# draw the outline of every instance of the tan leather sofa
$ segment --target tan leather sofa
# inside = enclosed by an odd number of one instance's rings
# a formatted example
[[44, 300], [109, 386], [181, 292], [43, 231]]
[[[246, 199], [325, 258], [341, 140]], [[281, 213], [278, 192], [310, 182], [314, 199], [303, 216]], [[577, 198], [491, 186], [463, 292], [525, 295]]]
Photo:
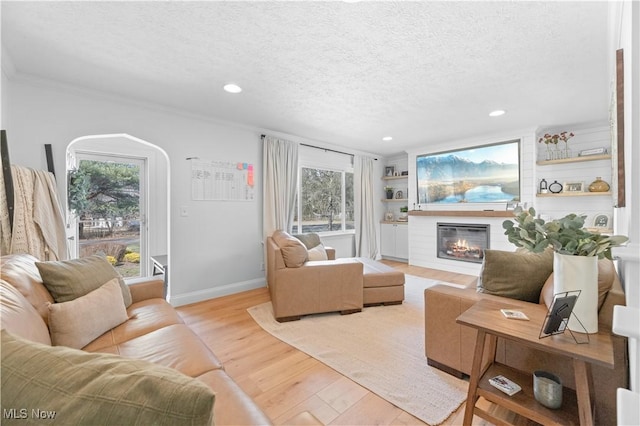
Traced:
[[[118, 354], [123, 357], [146, 360], [163, 366], [170, 367], [205, 383], [215, 392], [214, 417], [215, 424], [244, 425], [254, 425], [271, 424], [270, 420], [254, 402], [225, 372], [222, 364], [204, 343], [183, 321], [180, 316], [163, 297], [163, 280], [149, 279], [129, 286], [133, 302], [127, 310], [129, 320], [105, 333], [82, 349], [89, 352]], [[53, 298], [41, 281], [34, 257], [27, 255], [2, 256], [1, 263], [2, 273], [0, 299], [1, 327], [12, 334], [36, 342], [36, 336], [48, 336], [49, 331], [46, 324], [48, 320], [47, 302], [53, 303]], [[33, 310], [29, 304], [36, 310], [37, 314]]]
[[355, 259], [335, 259], [335, 249], [325, 248], [329, 260], [307, 261], [299, 267], [287, 267], [283, 255], [282, 249], [270, 235], [266, 240], [267, 264], [267, 279], [275, 318], [279, 321], [299, 320], [302, 315], [337, 311], [347, 314], [361, 311], [363, 306], [363, 264]]
[[[474, 284], [463, 289], [445, 285], [436, 285], [425, 290], [425, 348], [428, 364], [459, 377], [470, 374], [476, 338], [476, 331], [456, 323], [456, 318], [479, 300], [486, 299], [500, 301], [511, 306], [527, 306], [528, 302], [477, 292]], [[615, 366], [614, 370], [593, 365], [592, 370], [595, 392], [596, 418], [599, 425], [616, 424], [616, 391], [618, 387], [626, 388], [628, 384], [628, 363], [625, 338], [613, 335]], [[552, 372], [561, 377], [563, 384], [575, 389], [573, 369], [569, 359], [535, 350], [513, 342], [498, 339], [497, 361], [524, 371], [544, 370]], [[612, 276], [598, 278], [613, 280], [612, 288], [607, 294], [599, 313], [599, 331], [611, 332], [613, 305], [625, 305], [625, 297], [617, 275], [614, 270]]]

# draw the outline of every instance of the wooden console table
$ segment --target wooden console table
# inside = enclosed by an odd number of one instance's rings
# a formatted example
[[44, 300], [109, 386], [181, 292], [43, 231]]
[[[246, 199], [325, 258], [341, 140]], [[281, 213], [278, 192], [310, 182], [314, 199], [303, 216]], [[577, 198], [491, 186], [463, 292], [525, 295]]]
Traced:
[[[487, 300], [481, 300], [457, 318], [457, 322], [478, 330], [464, 418], [464, 425], [471, 425], [474, 414], [495, 424], [508, 424], [506, 421], [476, 406], [477, 398], [482, 397], [493, 403], [539, 423], [547, 425], [566, 425], [570, 424], [593, 425], [592, 387], [591, 364], [599, 364], [613, 369], [614, 365], [613, 347], [610, 333], [589, 334], [590, 343], [586, 344], [577, 344], [568, 332], [540, 339], [539, 334], [547, 311], [544, 305], [532, 305], [524, 308]], [[563, 387], [563, 406], [557, 410], [548, 409], [534, 399], [532, 375], [495, 362], [496, 341], [498, 337], [514, 341], [536, 349], [565, 356], [572, 359], [576, 385], [576, 391]], [[490, 385], [488, 379], [497, 375], [504, 375], [521, 386], [522, 390], [513, 396], [509, 396]], [[500, 311], [503, 307], [522, 311], [529, 317], [530, 321], [506, 319]], [[483, 363], [483, 355], [487, 343], [489, 360]]]

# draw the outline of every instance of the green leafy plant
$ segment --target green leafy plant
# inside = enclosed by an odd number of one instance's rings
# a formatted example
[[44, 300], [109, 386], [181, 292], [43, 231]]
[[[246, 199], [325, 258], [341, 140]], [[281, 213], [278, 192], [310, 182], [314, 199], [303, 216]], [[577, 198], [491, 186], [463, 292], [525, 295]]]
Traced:
[[401, 213], [405, 213], [408, 212], [408, 206], [404, 206], [399, 209]]
[[583, 227], [586, 216], [582, 215], [570, 214], [560, 219], [545, 222], [543, 219], [537, 218], [534, 208], [527, 210], [518, 207], [514, 212], [516, 220], [504, 220], [503, 227], [509, 241], [518, 247], [524, 248], [536, 253], [544, 251], [548, 246], [552, 246], [553, 250], [560, 254], [582, 256], [594, 256], [611, 259], [611, 248], [622, 244], [628, 241], [627, 237], [618, 235], [610, 236], [590, 232]]

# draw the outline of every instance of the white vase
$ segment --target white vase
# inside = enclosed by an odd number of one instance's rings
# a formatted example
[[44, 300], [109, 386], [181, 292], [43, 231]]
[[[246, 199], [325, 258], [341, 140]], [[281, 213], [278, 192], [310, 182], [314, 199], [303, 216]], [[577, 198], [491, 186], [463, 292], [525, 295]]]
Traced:
[[[554, 294], [563, 292], [580, 290], [581, 292], [577, 300], [568, 324], [570, 330], [577, 332], [598, 333], [598, 268], [597, 264], [598, 260], [597, 256], [577, 256], [554, 253], [554, 263], [553, 267], [554, 275]], [[576, 321], [576, 316], [580, 321]]]

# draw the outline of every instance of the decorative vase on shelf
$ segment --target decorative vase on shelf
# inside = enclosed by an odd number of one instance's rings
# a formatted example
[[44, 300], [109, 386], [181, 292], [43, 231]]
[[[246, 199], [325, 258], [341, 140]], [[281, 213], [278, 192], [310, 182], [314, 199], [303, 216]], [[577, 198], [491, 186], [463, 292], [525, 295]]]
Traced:
[[580, 294], [577, 299], [568, 323], [568, 328], [574, 332], [598, 333], [598, 256], [586, 256], [566, 255], [555, 252], [553, 266], [554, 276], [554, 294], [570, 291], [581, 290]]
[[597, 177], [595, 181], [594, 181], [589, 185], [588, 190], [591, 192], [605, 192], [609, 191], [610, 187], [610, 186], [607, 182], [602, 180], [601, 177]]
[[394, 193], [393, 194], [393, 189], [389, 190], [386, 190], [386, 199], [393, 199]]

